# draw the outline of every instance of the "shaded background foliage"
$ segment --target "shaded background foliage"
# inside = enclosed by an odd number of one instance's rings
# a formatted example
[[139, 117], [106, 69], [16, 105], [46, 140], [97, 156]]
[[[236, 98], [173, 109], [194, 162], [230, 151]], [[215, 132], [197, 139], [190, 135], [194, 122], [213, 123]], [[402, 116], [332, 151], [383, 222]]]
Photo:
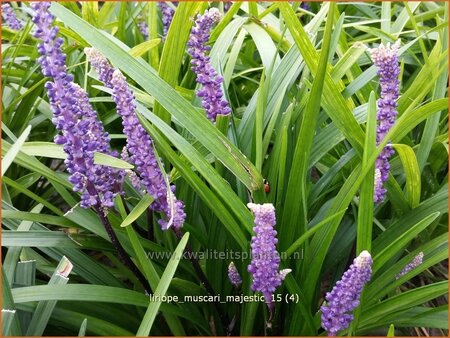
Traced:
[[[111, 2], [53, 3], [51, 10], [57, 17], [69, 69], [78, 84], [86, 89], [112, 139], [112, 146], [120, 151], [125, 142], [120, 121], [108, 89], [102, 86], [85, 61], [84, 47], [92, 46], [100, 50], [126, 76], [138, 99], [141, 122], [153, 139], [172, 182], [177, 186], [177, 197], [186, 203], [187, 222], [184, 227], [189, 234], [189, 243], [195, 253], [208, 250], [248, 252], [254, 219], [245, 206], [251, 199], [257, 203], [273, 203], [277, 212], [278, 250], [292, 257], [301, 252], [301, 259], [283, 258], [282, 267], [293, 269], [276, 293], [299, 296], [300, 301], [278, 302], [270, 334], [311, 335], [321, 334], [319, 309], [325, 296], [360, 251], [369, 250], [374, 260], [372, 280], [367, 286], [349, 332], [355, 334], [385, 334], [392, 323], [397, 335], [447, 335], [448, 179], [448, 62], [448, 4], [439, 2], [407, 2], [309, 3], [306, 9], [298, 3], [233, 3], [214, 30], [210, 38], [212, 64], [224, 78], [225, 95], [233, 110], [231, 119], [219, 118], [215, 126], [207, 119], [195, 94], [196, 83], [185, 48], [194, 17], [212, 5], [224, 11], [224, 3], [180, 2], [164, 40], [161, 14], [156, 3]], [[127, 268], [117, 259], [115, 251], [94, 211], [81, 209], [67, 179], [61, 149], [52, 144], [55, 131], [42, 77], [36, 60], [38, 56], [28, 2], [11, 3], [24, 26], [19, 32], [2, 25], [2, 214], [3, 309], [18, 311], [3, 313], [4, 333], [39, 335], [134, 335], [145, 326], [152, 335], [203, 335], [224, 334], [215, 307], [209, 303], [162, 303], [158, 315]], [[147, 239], [148, 219], [143, 212], [130, 227], [119, 227], [127, 213], [119, 204], [109, 217], [123, 246], [148, 278], [152, 289], [167, 290], [167, 295], [207, 295], [188, 260], [170, 261], [167, 256], [145, 257], [148, 252], [170, 253], [184, 248], [171, 233], [162, 232], [156, 221], [151, 226], [153, 237]], [[399, 117], [389, 136], [396, 152], [392, 158], [387, 200], [374, 208], [372, 199], [373, 167], [378, 150], [374, 147], [375, 101], [379, 94], [378, 79], [366, 48], [401, 39]], [[224, 304], [229, 319], [235, 318], [232, 334], [261, 335], [266, 332], [262, 319], [268, 316], [262, 303]], [[199, 262], [215, 291], [223, 297], [236, 292], [227, 278], [228, 259], [204, 259]], [[239, 294], [251, 295], [247, 260], [233, 261], [244, 280]], [[395, 276], [420, 252], [425, 253], [422, 265], [399, 279]], [[143, 196], [127, 182], [125, 204], [131, 211]], [[52, 275], [70, 264], [61, 257], [65, 256], [74, 266], [68, 282]], [[150, 28], [148, 41], [138, 29], [142, 21]], [[153, 327], [150, 323], [145, 308], [156, 316]], [[265, 190], [262, 178], [266, 178], [271, 189]], [[326, 23], [332, 27], [328, 40]], [[327, 58], [320, 58], [326, 48]]]

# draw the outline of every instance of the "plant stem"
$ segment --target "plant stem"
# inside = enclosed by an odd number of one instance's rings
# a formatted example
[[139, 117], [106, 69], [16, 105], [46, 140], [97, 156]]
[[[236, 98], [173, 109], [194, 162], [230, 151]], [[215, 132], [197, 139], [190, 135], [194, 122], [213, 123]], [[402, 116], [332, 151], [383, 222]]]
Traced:
[[118, 239], [109, 221], [104, 213], [101, 209], [96, 208], [96, 211], [99, 216], [101, 221], [104, 226], [107, 233], [113, 245], [116, 249], [118, 253], [119, 258], [123, 264], [129, 268], [133, 273], [142, 285], [144, 289], [147, 294], [151, 294], [151, 289], [149, 283], [125, 251]]

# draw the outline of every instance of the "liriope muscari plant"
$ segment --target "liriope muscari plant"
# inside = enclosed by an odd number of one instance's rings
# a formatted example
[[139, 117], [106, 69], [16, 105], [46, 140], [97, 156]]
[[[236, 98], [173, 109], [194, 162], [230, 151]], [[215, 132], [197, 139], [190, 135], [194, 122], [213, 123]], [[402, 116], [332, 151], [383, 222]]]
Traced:
[[211, 48], [207, 45], [212, 27], [220, 20], [221, 15], [218, 9], [212, 8], [203, 12], [203, 15], [198, 15], [195, 22], [195, 27], [192, 28], [188, 44], [188, 51], [192, 58], [191, 62], [192, 68], [196, 75], [197, 82], [202, 86], [196, 93], [202, 100], [202, 106], [205, 110], [208, 118], [215, 123], [217, 115], [227, 115], [231, 113], [231, 109], [227, 100], [223, 98], [224, 94], [222, 88], [223, 79], [212, 66], [208, 52]]
[[[382, 44], [378, 47], [373, 49], [368, 49], [374, 63], [378, 69], [377, 73], [380, 79], [381, 93], [380, 99], [377, 102], [378, 109], [377, 114], [378, 123], [376, 137], [377, 144], [378, 146], [395, 123], [395, 119], [397, 115], [397, 100], [399, 96], [399, 81], [398, 77], [400, 73], [400, 69], [398, 59], [398, 49], [400, 45], [400, 40], [393, 44], [387, 43], [386, 45]], [[382, 150], [376, 161], [375, 176], [374, 202], [377, 204], [383, 201], [387, 192], [383, 185], [388, 180], [390, 168], [389, 159], [394, 153], [392, 146], [388, 143]]]
[[118, 70], [113, 68], [102, 54], [93, 48], [86, 48], [85, 52], [89, 60], [99, 75], [99, 79], [106, 84], [105, 85], [113, 90], [113, 99], [116, 104], [118, 113], [122, 118], [122, 123], [124, 128], [124, 132], [127, 137], [127, 145], [124, 151], [126, 155], [127, 151], [131, 154], [130, 159], [136, 166], [141, 183], [149, 194], [156, 199], [151, 206], [152, 210], [163, 213], [164, 217], [159, 220], [162, 229], [166, 230], [172, 225], [177, 229], [182, 227], [185, 219], [184, 206], [183, 202], [177, 200], [174, 194], [175, 186], [173, 185], [168, 189], [169, 184], [167, 183], [153, 148], [153, 141], [142, 126], [136, 114], [136, 104], [133, 92], [130, 89], [123, 74]]
[[372, 270], [372, 259], [369, 251], [362, 251], [359, 256], [355, 258], [352, 264], [333, 288], [332, 291], [327, 293], [325, 297], [327, 303], [321, 307], [322, 314], [321, 318], [322, 326], [329, 336], [336, 336], [339, 331], [347, 328], [353, 319], [352, 311], [358, 306], [361, 293], [366, 283], [370, 282]]
[[57, 37], [58, 29], [54, 24], [55, 17], [49, 12], [50, 2], [35, 2], [30, 5], [34, 11], [33, 21], [36, 26], [35, 37], [43, 41], [38, 45], [38, 51], [41, 56], [39, 60], [43, 75], [53, 79], [45, 84], [50, 104], [53, 114], [52, 122], [61, 133], [55, 137], [55, 143], [63, 145], [63, 149], [67, 155], [65, 162], [70, 175], [69, 180], [73, 185], [73, 190], [81, 193], [81, 207], [86, 208], [93, 207], [100, 218], [113, 244], [117, 249], [120, 259], [137, 277], [147, 293], [150, 289], [148, 282], [122, 247], [106, 215], [108, 211], [114, 204], [114, 199], [116, 195], [121, 193], [124, 175], [123, 171], [100, 165], [94, 163], [94, 156], [95, 152], [105, 153], [112, 156], [117, 156], [117, 152], [111, 150], [109, 134], [105, 132], [102, 124], [98, 119], [95, 111], [90, 104], [87, 94], [83, 89], [73, 82], [73, 76], [67, 73], [66, 56], [61, 49], [63, 40]]
[[[134, 95], [120, 70], [113, 68], [105, 57], [97, 50], [93, 48], [86, 48], [85, 52], [88, 59], [99, 75], [99, 79], [108, 87], [113, 90], [113, 99], [116, 104], [118, 114], [121, 115], [124, 132], [127, 137], [127, 145], [123, 151], [125, 160], [131, 153], [130, 160], [137, 166], [138, 176], [133, 178], [135, 186], [141, 184], [155, 200], [150, 207], [155, 211], [161, 212], [166, 216], [158, 221], [164, 231], [171, 228], [180, 240], [183, 234], [182, 229], [186, 215], [183, 202], [176, 199], [175, 194], [175, 185], [170, 187], [162, 172], [153, 149], [153, 142], [140, 123], [136, 113], [136, 104]], [[209, 295], [215, 297], [216, 293], [201, 268], [199, 261], [192, 252], [191, 246], [187, 245], [186, 249], [189, 258], [199, 279], [203, 284]], [[214, 303], [224, 328], [227, 327], [226, 315], [219, 302]]]
[[254, 229], [255, 234], [252, 238], [251, 243], [251, 255], [252, 259], [248, 269], [253, 278], [252, 290], [257, 291], [262, 293], [270, 312], [269, 320], [271, 319], [275, 306], [272, 298], [275, 291], [281, 284], [291, 269], [285, 269], [279, 271], [280, 260], [280, 256], [276, 248], [277, 240], [276, 235], [277, 233], [274, 227], [276, 223], [275, 209], [273, 205], [269, 203], [261, 204], [250, 203], [246, 206], [254, 213]]
[[[5, 208], [13, 207], [28, 212], [40, 201], [27, 195], [22, 199], [29, 204], [16, 204], [24, 196], [17, 189], [27, 178], [39, 177], [34, 185], [27, 186], [30, 191], [37, 187], [35, 193], [46, 200], [42, 214], [51, 214], [50, 221], [55, 220], [65, 226], [70, 223], [80, 227], [81, 233], [71, 237], [72, 228], [67, 231], [69, 237], [79, 241], [80, 245], [73, 251], [92, 261], [92, 265], [81, 266], [76, 261], [77, 277], [75, 287], [89, 295], [89, 284], [97, 284], [93, 290], [113, 290], [131, 296], [124, 312], [134, 307], [133, 292], [137, 302], [144, 304], [144, 296], [128, 289], [135, 280], [121, 265], [117, 265], [109, 244], [104, 241], [101, 225], [92, 220], [86, 227], [78, 218], [97, 214], [103, 223], [123, 263], [131, 267], [147, 292], [152, 292], [136, 265], [143, 269], [154, 266], [156, 273], [149, 280], [154, 284], [160, 279], [170, 295], [196, 294], [225, 297], [230, 293], [244, 297], [253, 292], [258, 295], [258, 300], [264, 299], [267, 304], [246, 303], [243, 299], [240, 304], [221, 304], [215, 300], [213, 304], [183, 304], [181, 295], [179, 304], [163, 304], [150, 332], [154, 334], [193, 334], [260, 334], [270, 326], [274, 334], [293, 335], [312, 335], [317, 334], [333, 336], [345, 334], [381, 332], [391, 318], [396, 326], [396, 333], [406, 333], [406, 316], [417, 311], [419, 320], [421, 312], [434, 319], [431, 314], [443, 314], [446, 310], [432, 308], [436, 304], [431, 296], [427, 298], [427, 303], [421, 306], [414, 297], [439, 292], [440, 285], [429, 285], [440, 277], [432, 267], [419, 277], [395, 289], [399, 282], [423, 270], [422, 262], [424, 258], [423, 250], [430, 255], [427, 266], [444, 256], [444, 250], [437, 245], [428, 250], [436, 234], [442, 235], [442, 221], [438, 219], [412, 242], [412, 232], [401, 233], [396, 228], [406, 229], [420, 221], [426, 206], [433, 212], [443, 209], [439, 204], [443, 198], [447, 168], [433, 162], [442, 152], [446, 154], [443, 127], [446, 123], [445, 110], [440, 103], [446, 92], [438, 93], [447, 87], [447, 80], [438, 81], [438, 74], [430, 75], [429, 79], [436, 79], [437, 84], [415, 81], [415, 76], [425, 77], [418, 65], [429, 71], [434, 62], [436, 74], [445, 66], [440, 58], [445, 57], [446, 47], [439, 40], [446, 34], [434, 34], [430, 39], [425, 36], [420, 43], [413, 42], [414, 33], [410, 22], [406, 22], [405, 29], [399, 29], [398, 22], [390, 26], [387, 20], [382, 20], [381, 27], [389, 27], [394, 36], [402, 37], [402, 41], [408, 48], [404, 61], [403, 78], [408, 79], [403, 85], [400, 111], [404, 111], [405, 118], [399, 121], [405, 128], [388, 140], [386, 136], [394, 125], [399, 95], [399, 42], [392, 44], [381, 44], [369, 51], [370, 60], [365, 57], [359, 41], [379, 41], [369, 30], [359, 33], [357, 14], [363, 16], [361, 9], [365, 4], [354, 10], [353, 4], [328, 4], [314, 4], [309, 8], [308, 3], [302, 2], [301, 7], [307, 11], [298, 8], [298, 4], [291, 4], [294, 11], [290, 19], [287, 5], [259, 3], [254, 6], [238, 2], [233, 7], [234, 17], [226, 16], [227, 22], [221, 22], [214, 34], [215, 41], [225, 42], [229, 45], [216, 46], [216, 56], [224, 67], [229, 87], [224, 88], [219, 68], [213, 69], [208, 53], [215, 42], [209, 42], [212, 29], [220, 20], [217, 9], [206, 9], [207, 3], [179, 8], [179, 18], [188, 13], [194, 23], [187, 53], [183, 53], [186, 41], [163, 46], [168, 52], [179, 47], [177, 59], [173, 64], [179, 71], [176, 81], [170, 83], [168, 74], [159, 62], [166, 53], [160, 54], [162, 46], [144, 52], [143, 45], [135, 48], [134, 44], [148, 38], [148, 28], [143, 17], [149, 14], [148, 23], [161, 18], [164, 25], [162, 30], [165, 37], [174, 12], [171, 3], [160, 3], [161, 11], [139, 14], [139, 8], [133, 4], [108, 6], [99, 1], [98, 12], [89, 4], [80, 1], [74, 6], [63, 6], [57, 3], [49, 7], [48, 3], [31, 5], [39, 15], [35, 15], [34, 40], [27, 32], [13, 32], [9, 29], [4, 30], [6, 40], [3, 61], [4, 83], [2, 108], [5, 108], [4, 137], [6, 147], [24, 129], [15, 120], [24, 116], [20, 101], [35, 95], [39, 97], [34, 103], [31, 115], [32, 132], [6, 174], [4, 189], [12, 191], [11, 197], [5, 193]], [[374, 216], [377, 227], [371, 227], [371, 222], [367, 223], [373, 238], [372, 246], [374, 257], [381, 257], [372, 284], [367, 285], [371, 278], [372, 258], [366, 250], [361, 253], [336, 285], [329, 287], [329, 282], [339, 278], [341, 269], [346, 270], [344, 264], [352, 249], [351, 245], [355, 239], [359, 242], [360, 231], [351, 231], [352, 216], [366, 212], [363, 201], [354, 198], [359, 184], [366, 179], [361, 176], [357, 177], [353, 192], [347, 194], [348, 200], [341, 193], [350, 187], [347, 183], [341, 191], [341, 185], [358, 165], [361, 159], [352, 148], [355, 143], [364, 144], [364, 133], [367, 129], [364, 119], [365, 105], [371, 89], [371, 60], [377, 69], [381, 93], [378, 103], [376, 142], [378, 147], [384, 139], [391, 142], [408, 142], [402, 150], [414, 150], [408, 157], [413, 165], [416, 157], [419, 165], [418, 176], [422, 178], [422, 188], [415, 186], [415, 191], [410, 191], [411, 176], [405, 164], [401, 146], [394, 148], [399, 150], [399, 158], [394, 158], [393, 146], [389, 143], [376, 159], [373, 202], [378, 204], [386, 200], [388, 177], [397, 188], [389, 191], [391, 200], [381, 208], [375, 208]], [[289, 219], [290, 212], [286, 197], [285, 188], [296, 174], [291, 165], [296, 156], [293, 147], [297, 137], [303, 136], [301, 130], [317, 91], [317, 76], [324, 65], [332, 70], [323, 81], [328, 88], [320, 98], [319, 122], [310, 136], [317, 140], [310, 163], [313, 179], [307, 178], [306, 191], [299, 187], [298, 195], [305, 194], [305, 206], [298, 204], [293, 207], [307, 207], [307, 216], [296, 224]], [[250, 176], [262, 175], [270, 180], [261, 191], [247, 191], [246, 175], [227, 165], [223, 166], [233, 153], [221, 152], [214, 148], [218, 144], [227, 146], [232, 143], [238, 150], [252, 143], [244, 152], [249, 159], [248, 164], [242, 163]], [[108, 334], [115, 334], [113, 325], [117, 325], [117, 331], [125, 329], [134, 333], [140, 322], [139, 310], [119, 319], [121, 302], [114, 299], [112, 304], [101, 304], [105, 309], [112, 308], [111, 315], [107, 310], [99, 314], [99, 320], [110, 321], [111, 327], [104, 326]], [[217, 247], [221, 250], [238, 249], [247, 254], [250, 246], [251, 261], [225, 258], [227, 264], [223, 265], [225, 261], [211, 262], [208, 258], [197, 261], [195, 252]], [[166, 173], [150, 136], [153, 131], [157, 133], [168, 131], [161, 143], [161, 149], [168, 149], [172, 145], [174, 150], [164, 164], [168, 173], [172, 166], [178, 194], [182, 192], [186, 206], [175, 197], [175, 191]], [[177, 243], [171, 230], [179, 240], [185, 230], [190, 232], [189, 243], [184, 250], [190, 253], [187, 257], [193, 265], [181, 260], [176, 271], [167, 256], [150, 255], [154, 250], [170, 254]], [[32, 142], [41, 141], [42, 127], [54, 131], [52, 122], [56, 127], [55, 143], [59, 144], [67, 155], [65, 162], [53, 158], [56, 151], [41, 157], [41, 149], [60, 149], [45, 142], [38, 146]], [[341, 28], [340, 40], [325, 63], [314, 59], [314, 50], [317, 54], [327, 46], [325, 22], [327, 27]], [[215, 135], [209, 132], [217, 132], [212, 124], [218, 115], [231, 115], [231, 102], [234, 114], [226, 119], [231, 121], [229, 132], [222, 139], [201, 139], [198, 130], [204, 129], [205, 134]], [[157, 107], [160, 103], [175, 118], [166, 120], [170, 124], [164, 125], [157, 123], [148, 129], [144, 129], [153, 119], [140, 126], [145, 117], [139, 115], [140, 108], [145, 106], [149, 114], [158, 114]], [[120, 229], [118, 225], [130, 214], [129, 207], [140, 206], [139, 198], [146, 194], [154, 196], [154, 200], [128, 228]], [[283, 237], [282, 248], [292, 255], [286, 260], [279, 259], [285, 255], [277, 251], [277, 234], [275, 229], [289, 229], [289, 225], [305, 227], [300, 238]], [[91, 48], [86, 49], [85, 53], [99, 79], [108, 89], [104, 91], [111, 94], [111, 99], [95, 86], [90, 87], [86, 72], [89, 65], [85, 65], [83, 49], [88, 44], [101, 48], [103, 55]], [[121, 170], [98, 164], [93, 158], [100, 153], [116, 157], [134, 165], [133, 169]], [[414, 15], [425, 17], [427, 11], [433, 14], [438, 22], [440, 17], [446, 18], [448, 9], [421, 4], [411, 9]], [[189, 107], [193, 114], [197, 100], [205, 112], [207, 118], [194, 116], [198, 124], [191, 125], [180, 122], [190, 117], [181, 109]], [[377, 4], [367, 4], [372, 17], [381, 9], [384, 17], [388, 12], [397, 17], [403, 4], [382, 7]], [[6, 211], [5, 216], [6, 231], [5, 241], [11, 242], [11, 233], [15, 225], [8, 217], [18, 217], [16, 212]], [[40, 43], [38, 51], [40, 55], [39, 65], [43, 75], [34, 73], [35, 55], [28, 49], [37, 39]], [[415, 253], [394, 272], [387, 265], [396, 261], [405, 251]], [[279, 295], [273, 296], [278, 292], [286, 296], [296, 293], [301, 295], [298, 303], [279, 302]], [[181, 37], [186, 40], [191, 26], [191, 21], [177, 22]], [[267, 101], [261, 101], [260, 77], [267, 73]], [[415, 302], [411, 308], [397, 308], [392, 299], [393, 295], [407, 301]], [[35, 170], [22, 160], [38, 153], [36, 160], [45, 165]], [[50, 257], [44, 249], [26, 248], [22, 255], [42, 251], [49, 262], [54, 263], [54, 257]], [[305, 25], [306, 34], [299, 29], [302, 21], [309, 21], [318, 8], [322, 14], [315, 17], [310, 25]], [[407, 123], [410, 114], [418, 116], [418, 111], [425, 115], [419, 124]], [[137, 239], [148, 252], [146, 258], [131, 237], [135, 230], [139, 235]], [[8, 21], [8, 8], [14, 13], [17, 7], [11, 7], [3, 4], [4, 23], [14, 28]], [[251, 166], [251, 162], [259, 156], [263, 158], [260, 173]], [[204, 197], [216, 195], [222, 204], [211, 206]], [[340, 100], [338, 86], [349, 86], [342, 94], [348, 106], [338, 104]], [[291, 261], [293, 251], [305, 251], [302, 261]], [[33, 236], [39, 225], [36, 221], [22, 242]], [[43, 227], [60, 232], [61, 226], [41, 222]], [[389, 312], [386, 317], [372, 316], [371, 309]], [[127, 253], [122, 249], [109, 222], [115, 226], [116, 233], [127, 248]], [[425, 34], [430, 18], [418, 21], [421, 29]], [[326, 218], [345, 208], [343, 219]], [[19, 14], [32, 14], [25, 3], [21, 3]], [[83, 247], [86, 236], [94, 243], [92, 250]], [[60, 186], [50, 184], [51, 171], [55, 171], [53, 178], [59, 178]], [[92, 315], [90, 308], [86, 305], [80, 311], [80, 315]], [[210, 6], [229, 10], [230, 3], [219, 5], [213, 2]], [[310, 262], [317, 262], [314, 273], [307, 275]], [[145, 78], [136, 75], [140, 70], [152, 80], [145, 85]], [[423, 49], [434, 44], [436, 48], [426, 56]], [[348, 49], [340, 42], [351, 36], [351, 42]], [[377, 27], [379, 20], [369, 20], [367, 27]], [[250, 201], [255, 201], [248, 206], [255, 216], [253, 221], [245, 205]], [[285, 280], [290, 270], [283, 267], [290, 267], [298, 272]], [[167, 265], [167, 271], [177, 274], [169, 280], [164, 270]], [[403, 292], [414, 286], [420, 280], [421, 286], [407, 293]], [[98, 266], [107, 268], [106, 275], [94, 269]], [[229, 181], [229, 186], [219, 191], [223, 180]], [[430, 178], [435, 180], [433, 189], [425, 182]], [[190, 215], [189, 222], [182, 227], [186, 212]], [[61, 21], [54, 23], [55, 18], [48, 13], [49, 8]], [[267, 69], [267, 62], [273, 57], [273, 69]], [[197, 87], [199, 99], [192, 99], [192, 93]], [[50, 324], [47, 333], [57, 333], [56, 329]], [[171, 98], [170, 105], [162, 98], [165, 93]], [[439, 329], [447, 325], [436, 317]], [[262, 154], [259, 153], [258, 140], [264, 144]], [[101, 93], [91, 99], [84, 88], [89, 88], [89, 94]], [[13, 290], [13, 298], [20, 296], [21, 290]], [[265, 328], [260, 318], [266, 318], [270, 316]], [[47, 265], [44, 271], [39, 267], [41, 277], [49, 270]], [[58, 303], [56, 311], [64, 310], [63, 304]], [[99, 115], [94, 109], [89, 100], [96, 103]], [[335, 13], [338, 7], [340, 15], [330, 15], [331, 8]], [[388, 237], [389, 233], [400, 234], [398, 238]], [[40, 290], [45, 279], [38, 277]], [[213, 143], [211, 149], [204, 143], [209, 140]], [[122, 24], [133, 28], [124, 32]], [[10, 176], [17, 182], [9, 183], [6, 179]], [[393, 250], [382, 250], [386, 243]], [[434, 138], [427, 145], [426, 136]], [[151, 226], [149, 233], [145, 233], [145, 226]], [[390, 173], [389, 160], [395, 169]], [[421, 107], [430, 104], [431, 109], [426, 110]], [[345, 19], [343, 27], [337, 18]], [[174, 35], [172, 42], [178, 42], [178, 36]], [[275, 208], [275, 204], [278, 224], [275, 226]], [[230, 32], [236, 35], [223, 39]], [[442, 113], [433, 113], [434, 106]], [[98, 13], [100, 21], [93, 22]], [[60, 314], [55, 311], [51, 320]], [[135, 286], [139, 293], [142, 289], [139, 285]], [[113, 68], [111, 64], [117, 65], [121, 70]], [[52, 140], [50, 134], [44, 141]], [[124, 179], [127, 174], [129, 179], [124, 184]], [[76, 192], [66, 192], [66, 187]], [[417, 207], [412, 200], [417, 197]], [[310, 158], [303, 158], [306, 165]], [[253, 233], [250, 225], [254, 220]], [[20, 230], [15, 236], [22, 237]], [[407, 238], [412, 244], [406, 246]], [[221, 324], [215, 321], [220, 316]], [[132, 25], [136, 17], [136, 28]], [[88, 330], [96, 331], [90, 327], [88, 321]], [[51, 247], [52, 252], [60, 249]], [[80, 79], [79, 86], [74, 79]], [[353, 121], [352, 111], [357, 119]], [[349, 203], [352, 209], [345, 209]], [[164, 231], [160, 231], [157, 221]], [[346, 121], [338, 120], [342, 116]], [[156, 231], [153, 237], [153, 225]], [[77, 24], [81, 30], [76, 31]], [[334, 98], [337, 104], [333, 106]], [[323, 297], [325, 302], [320, 304]]]
[[89, 103], [87, 93], [73, 82], [73, 76], [67, 73], [66, 56], [61, 49], [63, 40], [57, 36], [59, 27], [54, 26], [54, 17], [48, 10], [50, 3], [44, 2], [30, 5], [35, 12], [33, 20], [36, 26], [35, 37], [43, 40], [38, 46], [38, 51], [41, 56], [39, 60], [43, 75], [53, 79], [45, 84], [53, 114], [52, 122], [61, 133], [55, 137], [55, 143], [63, 145], [64, 149], [68, 156], [65, 161], [68, 171], [71, 175], [69, 180], [74, 186], [74, 190], [81, 193], [81, 206], [85, 208], [94, 207], [105, 209], [112, 207], [115, 195], [121, 191], [121, 171], [105, 166], [94, 164], [94, 152], [101, 152], [114, 156], [118, 153], [111, 151], [109, 134], [105, 132], [102, 124], [97, 118], [97, 114]]

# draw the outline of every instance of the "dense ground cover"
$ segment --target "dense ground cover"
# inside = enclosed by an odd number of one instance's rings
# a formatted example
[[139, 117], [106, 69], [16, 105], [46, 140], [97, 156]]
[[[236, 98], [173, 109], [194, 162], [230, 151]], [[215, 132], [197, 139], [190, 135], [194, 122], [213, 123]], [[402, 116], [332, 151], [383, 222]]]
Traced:
[[23, 2], [2, 3], [2, 331], [3, 335], [328, 335], [448, 335], [448, 3], [425, 2], [190, 2], [168, 3], [144, 2], [62, 2], [49, 5]]

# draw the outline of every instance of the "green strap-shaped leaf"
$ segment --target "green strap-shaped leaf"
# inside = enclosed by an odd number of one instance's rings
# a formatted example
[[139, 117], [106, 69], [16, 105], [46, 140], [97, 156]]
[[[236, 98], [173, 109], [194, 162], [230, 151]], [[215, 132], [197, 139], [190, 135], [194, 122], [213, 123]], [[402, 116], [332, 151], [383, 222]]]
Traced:
[[[178, 79], [186, 47], [187, 42], [193, 22], [192, 18], [194, 18], [199, 9], [204, 4], [201, 2], [180, 2], [176, 10], [170, 25], [163, 48], [161, 56], [161, 61], [159, 67], [159, 76], [171, 86], [174, 87], [178, 84]], [[170, 122], [170, 116], [158, 102], [155, 102], [154, 113], [166, 122]]]
[[[321, 103], [326, 111], [338, 128], [346, 137], [355, 149], [358, 155], [362, 155], [362, 145], [364, 136], [362, 131], [353, 115], [349, 106], [339, 90], [339, 85], [334, 82], [327, 71], [324, 78], [324, 94]], [[289, 30], [309, 69], [314, 76], [317, 76], [319, 61], [318, 53], [315, 49], [309, 38], [307, 33], [301, 24], [291, 7], [286, 3], [280, 3], [279, 8]]]
[[154, 200], [154, 199], [151, 195], [147, 194], [145, 194], [138, 203], [133, 209], [130, 213], [122, 222], [120, 226], [123, 227], [127, 226], [135, 221], [141, 214], [145, 212], [150, 205]]
[[[2, 307], [9, 310], [14, 311], [16, 309], [10, 285], [13, 281], [9, 282], [2, 265]], [[21, 327], [19, 319], [17, 315], [14, 315], [12, 319], [13, 321], [12, 325], [9, 328], [10, 334], [13, 336], [18, 336], [22, 335]], [[3, 326], [2, 331], [3, 333]]]
[[6, 171], [13, 162], [19, 152], [21, 148], [28, 136], [31, 130], [31, 126], [32, 125], [28, 126], [17, 140], [11, 147], [7, 153], [3, 156], [2, 162], [1, 175], [3, 176]]
[[364, 250], [371, 251], [373, 216], [374, 200], [374, 164], [367, 161], [376, 148], [376, 116], [377, 112], [376, 101], [374, 92], [371, 92], [368, 105], [368, 117], [364, 150], [363, 157], [363, 166], [370, 166], [369, 174], [365, 178], [361, 185], [358, 214], [357, 233], [357, 249], [356, 256]]
[[361, 328], [372, 323], [376, 323], [377, 320], [381, 320], [388, 315], [410, 308], [414, 306], [424, 304], [424, 303], [447, 293], [448, 291], [448, 281], [442, 281], [410, 290], [399, 294], [373, 306], [365, 308], [361, 317]]
[[[41, 336], [43, 333], [46, 327], [57, 301], [53, 300], [51, 301], [43, 301], [39, 302], [34, 312], [30, 323], [28, 327], [26, 335], [29, 336]], [[72, 263], [65, 257], [63, 256], [60, 262], [54, 272], [47, 285], [55, 286], [53, 285], [66, 285], [69, 279], [67, 277], [70, 273], [73, 267]]]
[[6, 176], [3, 177], [3, 182], [7, 185], [12, 188], [14, 188], [17, 193], [23, 193], [24, 195], [29, 197], [35, 201], [42, 204], [50, 210], [59, 216], [63, 216], [63, 212], [57, 207], [45, 199], [26, 188], [17, 180], [13, 180], [9, 178]]
[[16, 314], [16, 310], [2, 309], [1, 313], [2, 317], [2, 336], [8, 336], [10, 335], [10, 331], [14, 321], [14, 318]]
[[[171, 258], [168, 264], [154, 293], [154, 296], [164, 296], [168, 289], [171, 281], [174, 275], [189, 237], [189, 233], [186, 233], [180, 241]], [[139, 328], [135, 336], [149, 336], [153, 324], [162, 302], [160, 301], [154, 301], [156, 302], [151, 302], [146, 312]]]
[[81, 234], [75, 234], [69, 235], [61, 231], [42, 231], [38, 230], [22, 231], [3, 230], [2, 237], [2, 245], [9, 248], [36, 247], [42, 248], [46, 247], [53, 248], [60, 248], [89, 249], [110, 252], [114, 252], [114, 247], [104, 240], [95, 237], [91, 235]]
[[31, 156], [35, 156], [51, 158], [60, 159], [66, 159], [67, 155], [63, 150], [63, 146], [50, 142], [27, 142], [23, 144], [21, 151], [26, 154]]
[[[64, 151], [62, 145], [58, 145], [51, 142], [27, 142], [22, 145], [21, 151], [26, 154], [32, 156], [38, 156], [50, 158], [61, 159], [66, 159], [67, 155]], [[94, 163], [96, 164], [108, 166], [120, 169], [133, 169], [134, 166], [119, 158], [114, 157], [100, 152], [94, 152]]]
[[296, 142], [294, 156], [292, 162], [283, 211], [282, 226], [280, 230], [279, 240], [281, 250], [285, 249], [292, 236], [296, 237], [305, 233], [307, 224], [307, 183], [309, 162], [317, 121], [317, 117], [321, 107], [321, 99], [324, 88], [324, 80], [327, 74], [328, 58], [330, 46], [333, 23], [335, 4], [330, 3], [329, 11], [327, 17], [325, 32], [320, 58], [317, 62], [315, 76], [309, 98], [306, 107], [304, 111], [300, 129]]
[[336, 214], [326, 218], [317, 224], [316, 224], [295, 241], [285, 252], [287, 257], [291, 256], [295, 251], [299, 249], [304, 242], [325, 225], [329, 222], [335, 218], [339, 216], [343, 216], [346, 210], [342, 210], [341, 212], [337, 213]]
[[87, 323], [87, 318], [85, 318], [82, 323], [79, 330], [78, 337], [84, 337], [86, 333]]
[[132, 169], [134, 166], [120, 159], [103, 153], [98, 152], [94, 152], [94, 163], [97, 164], [116, 168], [123, 169]]
[[[366, 298], [370, 304], [376, 303], [386, 295], [395, 290], [408, 280], [421, 273], [436, 264], [444, 260], [448, 257], [448, 233], [445, 233], [427, 242], [413, 251], [406, 255], [394, 264], [390, 265], [388, 269], [384, 270], [382, 274], [377, 274], [373, 279], [366, 289]], [[424, 255], [423, 263], [398, 279], [396, 279], [400, 271], [416, 257], [422, 251]]]
[[397, 253], [403, 248], [411, 241], [422, 231], [434, 221], [440, 214], [439, 212], [435, 212], [426, 217], [398, 237], [394, 239], [392, 239], [391, 243], [378, 253], [379, 254], [374, 255], [373, 262], [374, 260], [373, 268], [372, 270], [374, 274], [387, 262]]
[[151, 49], [159, 45], [161, 41], [161, 39], [152, 39], [139, 44], [132, 48], [128, 53], [134, 57], [139, 57]]
[[[19, 260], [20, 254], [22, 250], [22, 247], [16, 247], [14, 248], [9, 248], [5, 256], [3, 264], [4, 272], [7, 280], [12, 282], [16, 267], [16, 265]], [[27, 221], [23, 220], [20, 224], [17, 229], [19, 231], [29, 231], [32, 225], [33, 225], [33, 221]], [[43, 207], [43, 204], [37, 204], [30, 212], [36, 213], [40, 213]], [[4, 242], [2, 242], [2, 245], [5, 246]]]
[[395, 335], [395, 327], [392, 323], [389, 327], [388, 334], [387, 332], [387, 337], [394, 337]]
[[408, 200], [409, 204], [412, 209], [416, 208], [420, 204], [421, 186], [421, 178], [419, 166], [414, 150], [410, 146], [402, 144], [393, 144], [393, 146], [399, 155], [401, 161], [405, 172], [406, 178], [406, 199]]

